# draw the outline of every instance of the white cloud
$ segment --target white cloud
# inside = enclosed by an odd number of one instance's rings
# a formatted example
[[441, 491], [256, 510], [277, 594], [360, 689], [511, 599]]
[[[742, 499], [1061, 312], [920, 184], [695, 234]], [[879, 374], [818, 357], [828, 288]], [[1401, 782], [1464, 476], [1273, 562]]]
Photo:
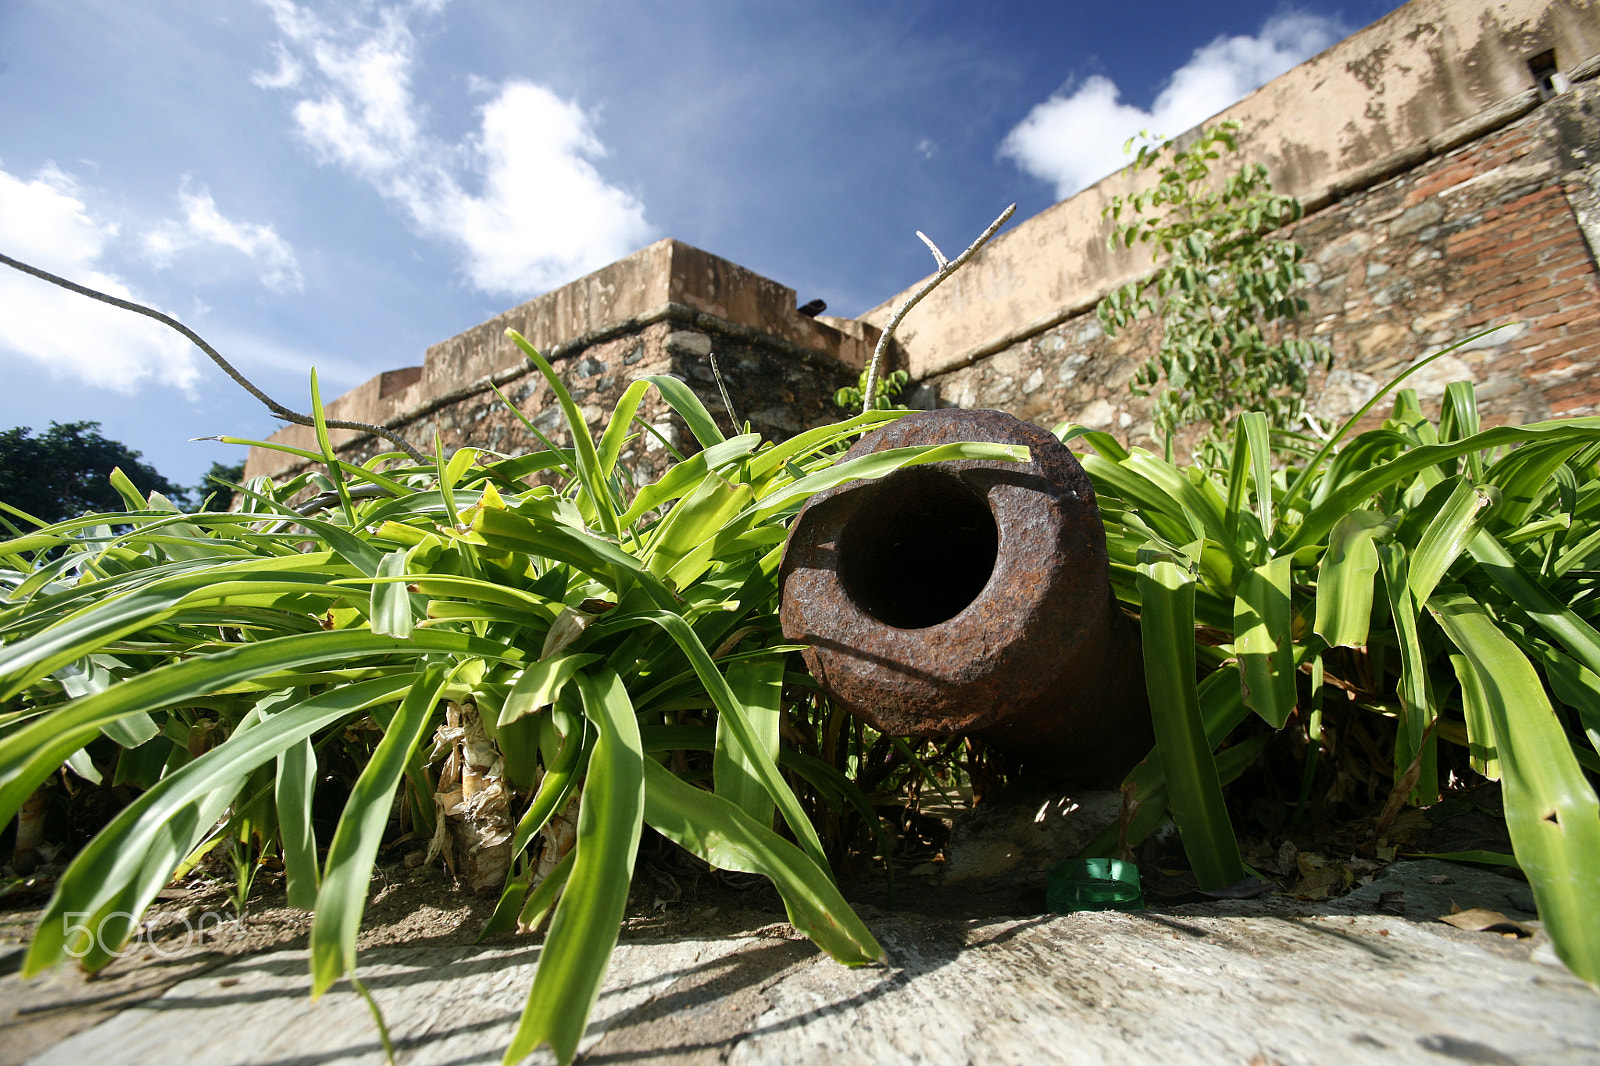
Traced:
[[303, 73], [303, 67], [280, 43], [273, 46], [278, 65], [273, 72], [258, 71], [251, 74], [250, 79], [253, 84], [266, 89], [286, 89], [298, 84]]
[[556, 286], [632, 251], [652, 236], [638, 200], [605, 180], [593, 164], [606, 153], [583, 110], [543, 86], [516, 79], [495, 87], [476, 80], [473, 87], [492, 96], [480, 110], [477, 135], [450, 145], [426, 134], [423, 115], [411, 91], [417, 42], [406, 20], [415, 12], [435, 13], [443, 2], [425, 0], [379, 9], [373, 22], [332, 25], [289, 0], [265, 0], [288, 44], [300, 52], [310, 72], [297, 83], [302, 96], [292, 108], [297, 131], [323, 163], [345, 167], [399, 205], [421, 233], [448, 241], [462, 250], [466, 275], [479, 290], [498, 294], [527, 295]]
[[235, 222], [221, 213], [208, 189], [202, 186], [198, 192], [190, 191], [186, 183], [179, 196], [184, 215], [182, 221], [167, 221], [147, 233], [143, 241], [145, 256], [159, 267], [168, 267], [176, 254], [200, 246], [214, 246], [232, 249], [261, 264], [263, 284], [275, 292], [302, 291], [303, 281], [293, 249], [269, 224]]
[[481, 134], [473, 146], [483, 174], [481, 196], [469, 195], [451, 184], [437, 203], [435, 216], [414, 212], [430, 229], [456, 237], [468, 250], [468, 272], [476, 287], [492, 293], [551, 288], [634, 250], [649, 234], [638, 201], [605, 181], [588, 160], [605, 154], [581, 109], [542, 86], [514, 80], [483, 108]]
[[[132, 394], [147, 380], [178, 387], [193, 397], [200, 373], [197, 353], [185, 338], [155, 321], [89, 299], [10, 269], [0, 272], [0, 350], [43, 364], [54, 374], [74, 378], [86, 384]], [[92, 217], [71, 177], [49, 166], [27, 181], [0, 169], [0, 247], [14, 258], [114, 296], [149, 305], [149, 301], [135, 295], [123, 281], [98, 265], [118, 227]]]
[[1035, 107], [1001, 144], [999, 155], [1014, 159], [1025, 172], [1056, 184], [1058, 197], [1065, 199], [1127, 163], [1122, 145], [1145, 129], [1164, 137], [1179, 134], [1224, 110], [1250, 92], [1342, 38], [1346, 32], [1336, 20], [1309, 14], [1290, 14], [1271, 17], [1257, 36], [1220, 37], [1195, 51], [1189, 62], [1174, 72], [1149, 111], [1121, 102], [1119, 89], [1108, 77], [1090, 76], [1068, 94], [1057, 94]]

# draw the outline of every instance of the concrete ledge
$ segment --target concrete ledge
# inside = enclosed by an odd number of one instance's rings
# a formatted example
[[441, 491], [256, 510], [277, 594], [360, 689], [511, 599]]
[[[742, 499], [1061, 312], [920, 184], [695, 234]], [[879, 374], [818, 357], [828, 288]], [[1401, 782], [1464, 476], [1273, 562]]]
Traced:
[[[1417, 862], [1392, 867], [1388, 877], [1333, 905], [1309, 906], [1278, 899], [1211, 903], [1158, 911], [938, 921], [906, 913], [869, 922], [891, 959], [888, 968], [845, 969], [780, 925], [724, 937], [621, 941], [579, 1053], [588, 1062], [953, 1066], [978, 1062], [1101, 1064], [1413, 1064], [1435, 1066], [1450, 1059], [1531, 1066], [1593, 1062], [1600, 1054], [1600, 998], [1532, 940], [1510, 945], [1497, 933], [1463, 933], [1431, 919], [1446, 905], [1505, 907], [1525, 885], [1451, 863]], [[312, 1005], [304, 951], [282, 951], [246, 958], [178, 984], [164, 995], [65, 1040], [30, 1060], [38, 1066], [78, 1066], [89, 1061], [168, 1066], [175, 1055], [196, 1064], [381, 1063], [378, 1037], [363, 1003], [343, 984]], [[520, 944], [477, 948], [399, 947], [365, 952], [360, 975], [381, 1007], [403, 1064], [497, 1064], [515, 1028], [538, 957], [538, 946]], [[1375, 912], [1379, 900], [1392, 907], [1399, 887], [1407, 917]], [[553, 1062], [540, 1050], [527, 1062]]]

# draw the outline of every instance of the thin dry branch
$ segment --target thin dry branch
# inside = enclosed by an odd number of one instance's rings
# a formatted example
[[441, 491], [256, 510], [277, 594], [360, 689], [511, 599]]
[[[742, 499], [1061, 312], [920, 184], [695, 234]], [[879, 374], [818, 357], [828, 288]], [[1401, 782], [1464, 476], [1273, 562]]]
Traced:
[[714, 352], [707, 352], [710, 366], [717, 384], [734, 433], [738, 433], [739, 423], [725, 383], [715, 358]]
[[[235, 369], [218, 351], [191, 329], [174, 318], [146, 306], [99, 292], [0, 253], [0, 263], [89, 298], [151, 318], [177, 331], [202, 351], [235, 382], [263, 403], [273, 415], [287, 422], [313, 427], [316, 421], [310, 416], [296, 412], [273, 400]], [[430, 462], [425, 456], [397, 434], [383, 427], [355, 421], [327, 419], [325, 424], [330, 428], [367, 432], [390, 441], [419, 463]]]
[[869, 365], [867, 378], [863, 392], [863, 413], [872, 410], [879, 369], [892, 335], [908, 312], [928, 294], [969, 260], [1004, 224], [1017, 209], [1013, 203], [964, 251], [953, 260], [947, 260], [935, 244], [919, 230], [916, 234], [931, 250], [939, 267], [937, 273], [915, 292], [895, 311], [879, 339]]

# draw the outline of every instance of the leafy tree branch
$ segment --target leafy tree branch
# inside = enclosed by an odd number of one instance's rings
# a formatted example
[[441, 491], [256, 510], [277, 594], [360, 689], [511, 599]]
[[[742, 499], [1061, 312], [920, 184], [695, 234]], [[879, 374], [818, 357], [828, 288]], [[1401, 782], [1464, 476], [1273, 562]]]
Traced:
[[1214, 436], [1241, 410], [1261, 410], [1275, 429], [1288, 429], [1304, 417], [1308, 366], [1332, 358], [1325, 344], [1285, 337], [1274, 327], [1299, 315], [1307, 304], [1296, 292], [1305, 282], [1301, 248], [1294, 240], [1268, 235], [1304, 215], [1297, 199], [1274, 193], [1264, 165], [1246, 165], [1217, 184], [1211, 172], [1225, 152], [1238, 153], [1237, 122], [1203, 130], [1196, 142], [1181, 149], [1173, 139], [1141, 145], [1132, 164], [1137, 171], [1157, 169], [1157, 183], [1139, 193], [1115, 197], [1104, 213], [1114, 224], [1107, 243], [1112, 248], [1150, 244], [1157, 270], [1106, 295], [1096, 310], [1108, 336], [1113, 336], [1145, 315], [1160, 315], [1163, 329], [1159, 350], [1134, 375], [1129, 389], [1138, 396], [1156, 395], [1152, 420], [1168, 438], [1182, 426], [1209, 422]]
[[[287, 422], [312, 427], [315, 423], [311, 416], [296, 412], [275, 401], [240, 373], [217, 350], [191, 329], [179, 321], [150, 307], [92, 289], [0, 253], [0, 263], [89, 298], [151, 318], [177, 331], [202, 351], [236, 383], [263, 403], [273, 415]], [[427, 463], [428, 459], [399, 435], [384, 427], [356, 421], [327, 419], [327, 427], [366, 432], [389, 440], [419, 463]]]

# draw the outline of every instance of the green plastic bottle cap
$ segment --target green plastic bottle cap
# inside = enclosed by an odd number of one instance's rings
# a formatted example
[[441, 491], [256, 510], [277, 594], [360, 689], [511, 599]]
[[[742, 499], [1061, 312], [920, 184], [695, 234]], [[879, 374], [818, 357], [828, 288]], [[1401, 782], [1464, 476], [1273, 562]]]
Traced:
[[1105, 858], [1068, 860], [1051, 869], [1047, 876], [1047, 903], [1049, 910], [1055, 913], [1069, 913], [1077, 911], [1120, 910], [1124, 911], [1141, 910], [1145, 908], [1137, 865], [1125, 861]]

